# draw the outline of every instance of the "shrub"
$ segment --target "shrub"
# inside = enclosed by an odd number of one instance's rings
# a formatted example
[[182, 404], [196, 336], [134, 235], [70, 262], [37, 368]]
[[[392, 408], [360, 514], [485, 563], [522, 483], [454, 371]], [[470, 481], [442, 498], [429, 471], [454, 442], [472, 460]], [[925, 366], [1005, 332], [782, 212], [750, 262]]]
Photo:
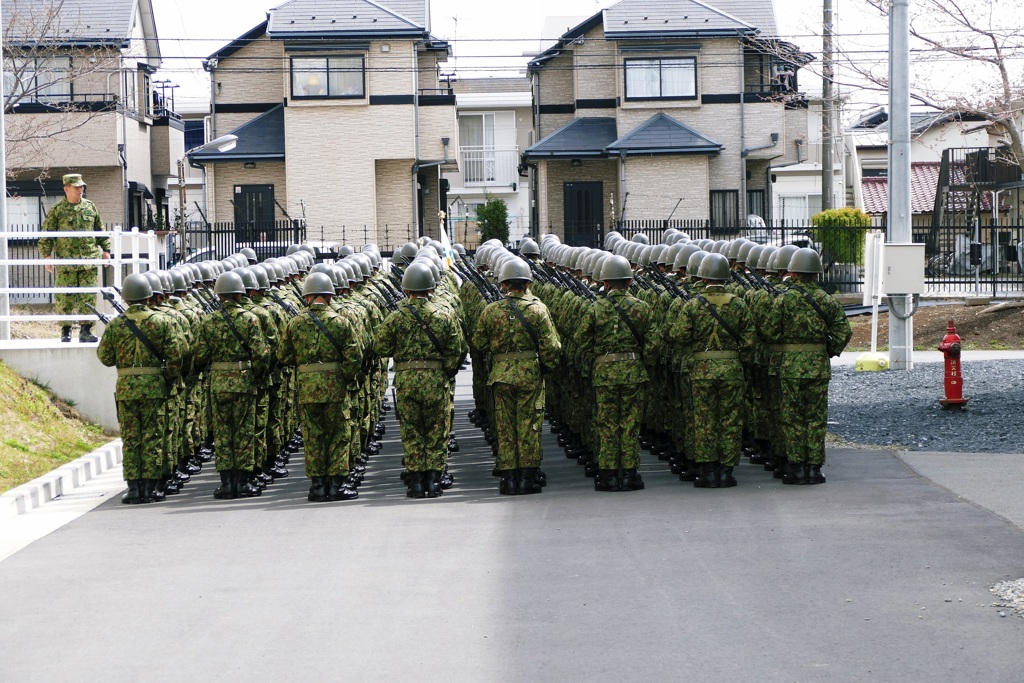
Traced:
[[507, 244], [509, 236], [508, 208], [504, 200], [485, 194], [486, 203], [477, 210], [478, 229], [482, 243], [490, 239], [498, 239], [503, 245]]
[[842, 208], [823, 211], [811, 217], [812, 225], [816, 228], [813, 232], [814, 240], [820, 244], [824, 260], [831, 263], [850, 263], [863, 265], [865, 235], [871, 224], [871, 217], [857, 208]]

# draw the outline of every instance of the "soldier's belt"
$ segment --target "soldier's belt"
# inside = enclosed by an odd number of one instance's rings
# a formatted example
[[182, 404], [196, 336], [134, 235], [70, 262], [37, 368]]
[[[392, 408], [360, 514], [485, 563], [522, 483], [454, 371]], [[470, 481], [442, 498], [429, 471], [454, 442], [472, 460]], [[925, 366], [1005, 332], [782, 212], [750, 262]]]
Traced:
[[325, 372], [336, 372], [342, 370], [342, 365], [339, 363], [316, 363], [314, 364], [302, 364], [297, 366], [297, 371], [299, 374], [303, 374]]
[[158, 375], [162, 374], [162, 369], [159, 367], [127, 367], [123, 368], [118, 368], [117, 371], [118, 376], [133, 376], [154, 375]]
[[601, 364], [619, 361], [634, 360], [639, 360], [641, 356], [636, 352], [630, 352], [626, 353], [618, 353], [606, 354], [599, 356], [595, 359], [595, 364]]
[[778, 353], [782, 352], [785, 345], [779, 344], [773, 344], [768, 346], [769, 352], [774, 353]]
[[721, 350], [719, 351], [713, 351], [697, 352], [693, 354], [693, 359], [698, 360], [739, 359], [739, 352], [735, 350]]
[[778, 350], [782, 352], [826, 352], [827, 350], [825, 344], [783, 344], [779, 346]]
[[209, 365], [212, 370], [222, 371], [245, 370], [250, 369], [252, 365], [251, 361], [239, 361], [235, 362], [214, 362]]
[[537, 359], [538, 355], [536, 351], [522, 351], [518, 352], [512, 352], [495, 354], [492, 358], [494, 361], [505, 360], [530, 360]]
[[439, 361], [431, 361], [423, 360], [421, 361], [410, 361], [395, 363], [394, 366], [394, 371], [397, 372], [408, 370], [442, 370], [442, 363]]

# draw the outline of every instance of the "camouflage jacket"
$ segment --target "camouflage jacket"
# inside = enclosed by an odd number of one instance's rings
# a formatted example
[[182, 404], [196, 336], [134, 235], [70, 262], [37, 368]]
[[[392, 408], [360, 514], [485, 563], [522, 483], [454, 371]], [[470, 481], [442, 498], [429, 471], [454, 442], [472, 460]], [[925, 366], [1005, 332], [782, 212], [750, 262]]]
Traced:
[[[104, 227], [98, 211], [91, 201], [83, 198], [78, 204], [69, 204], [66, 199], [58, 202], [51, 208], [42, 225], [42, 232], [90, 232], [103, 231]], [[86, 259], [98, 259], [102, 252], [110, 252], [111, 248], [109, 238], [105, 237], [85, 238], [72, 238], [44, 237], [38, 241], [38, 250], [43, 258]], [[85, 266], [91, 268], [95, 266]]]
[[[782, 345], [779, 376], [785, 378], [827, 379], [831, 377], [830, 357], [840, 355], [852, 337], [852, 329], [842, 306], [814, 282], [801, 283], [789, 279], [787, 289], [775, 299], [765, 325], [765, 335], [772, 344]], [[824, 319], [806, 299], [812, 297], [824, 314]]]
[[[511, 291], [505, 300], [492, 303], [485, 308], [478, 321], [474, 334], [474, 346], [491, 355], [492, 360], [488, 384], [498, 383], [521, 386], [534, 385], [541, 381], [541, 364], [547, 372], [555, 369], [559, 363], [561, 347], [559, 338], [546, 307], [538, 298]], [[522, 323], [512, 310], [509, 300], [515, 301], [523, 317], [531, 326], [539, 344], [538, 348]], [[500, 354], [535, 351], [539, 352], [539, 359], [503, 359]]]
[[[396, 363], [420, 360], [441, 361], [445, 376], [453, 377], [458, 370], [465, 343], [460, 327], [454, 319], [426, 298], [417, 297], [401, 301], [395, 311], [391, 312], [376, 331], [372, 346], [374, 353], [381, 357], [392, 357]], [[412, 306], [416, 308], [424, 322], [437, 339], [441, 348], [437, 348], [421, 326], [419, 321], [410, 310]]]
[[125, 368], [161, 368], [161, 363], [132, 331], [124, 320], [125, 316], [133, 322], [161, 355], [165, 363], [162, 371], [150, 374], [119, 374], [115, 394], [116, 400], [138, 400], [166, 398], [169, 394], [169, 385], [181, 375], [183, 362], [189, 351], [187, 341], [180, 333], [175, 323], [166, 315], [141, 304], [134, 304], [129, 306], [124, 315], [114, 318], [106, 328], [97, 349], [98, 358], [106, 367], [116, 366], [119, 370]]
[[[643, 360], [651, 324], [651, 308], [642, 301], [622, 290], [616, 290], [601, 296], [589, 306], [581, 318], [574, 337], [581, 354], [581, 362], [585, 368], [592, 366], [592, 385], [597, 386], [644, 383], [649, 379]], [[636, 331], [636, 336], [616, 308], [615, 303], [627, 315]], [[634, 358], [608, 359], [612, 354], [632, 354]]]
[[[210, 367], [211, 391], [215, 393], [237, 393], [256, 394], [260, 378], [270, 370], [271, 351], [263, 334], [260, 321], [254, 314], [246, 310], [241, 303], [226, 299], [222, 304], [223, 312], [217, 311], [206, 316], [201, 325], [195, 341], [194, 362], [198, 368]], [[225, 319], [225, 314], [230, 317], [243, 342], [243, 346]], [[233, 363], [235, 368], [217, 367], [217, 363]]]
[[[693, 356], [690, 371], [691, 378], [695, 380], [720, 380], [742, 382], [744, 378], [743, 365], [752, 361], [755, 344], [755, 333], [749, 312], [742, 298], [726, 291], [726, 287], [719, 285], [708, 285], [700, 294], [715, 310], [718, 315], [737, 336], [727, 331], [696, 296], [685, 304], [672, 324], [669, 334], [676, 343], [689, 346]], [[722, 352], [734, 352], [733, 357], [721, 357]]]
[[[352, 324], [346, 317], [335, 312], [323, 304], [315, 304], [304, 310], [302, 314], [290, 320], [282, 338], [277, 357], [282, 366], [298, 366], [298, 401], [303, 404], [335, 402], [344, 398], [350, 384], [357, 374], [362, 363], [362, 349]], [[311, 318], [318, 318], [344, 353], [340, 356], [332, 342]]]

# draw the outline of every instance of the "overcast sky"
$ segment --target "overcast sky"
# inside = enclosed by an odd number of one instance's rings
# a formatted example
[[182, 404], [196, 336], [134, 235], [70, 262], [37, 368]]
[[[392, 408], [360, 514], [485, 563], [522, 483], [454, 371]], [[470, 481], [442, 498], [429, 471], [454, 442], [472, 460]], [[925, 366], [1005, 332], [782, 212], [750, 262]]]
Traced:
[[[474, 75], [473, 68], [506, 64], [511, 69], [525, 64], [525, 59], [513, 57], [529, 51], [537, 51], [540, 39], [545, 37], [545, 48], [559, 35], [541, 36], [546, 20], [552, 17], [569, 16], [590, 16], [613, 4], [613, 0], [519, 0], [510, 3], [484, 2], [477, 0], [432, 0], [432, 32], [438, 37], [455, 41], [455, 51], [460, 75]], [[209, 82], [198, 61], [263, 21], [269, 9], [280, 4], [280, 0], [183, 0], [153, 0], [161, 46], [165, 59], [159, 78], [169, 79], [180, 86], [176, 94], [178, 109], [182, 111], [209, 104]], [[821, 23], [821, 9], [806, 0], [774, 0], [780, 32], [814, 53], [820, 53], [820, 39], [812, 37], [812, 30]], [[501, 60], [473, 58], [480, 55], [502, 55], [510, 58]], [[842, 3], [852, 4], [852, 0], [836, 0], [837, 7]]]

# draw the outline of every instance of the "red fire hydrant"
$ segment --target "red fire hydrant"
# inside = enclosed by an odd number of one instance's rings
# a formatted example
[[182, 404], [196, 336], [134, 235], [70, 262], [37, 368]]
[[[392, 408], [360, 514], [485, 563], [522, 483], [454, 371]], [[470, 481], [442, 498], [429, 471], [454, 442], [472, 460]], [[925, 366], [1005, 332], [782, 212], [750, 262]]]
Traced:
[[949, 320], [946, 334], [937, 349], [944, 353], [945, 367], [945, 377], [944, 381], [945, 397], [938, 402], [945, 408], [962, 408], [969, 400], [963, 397], [962, 375], [960, 355], [961, 355], [961, 340], [955, 329], [954, 320]]

